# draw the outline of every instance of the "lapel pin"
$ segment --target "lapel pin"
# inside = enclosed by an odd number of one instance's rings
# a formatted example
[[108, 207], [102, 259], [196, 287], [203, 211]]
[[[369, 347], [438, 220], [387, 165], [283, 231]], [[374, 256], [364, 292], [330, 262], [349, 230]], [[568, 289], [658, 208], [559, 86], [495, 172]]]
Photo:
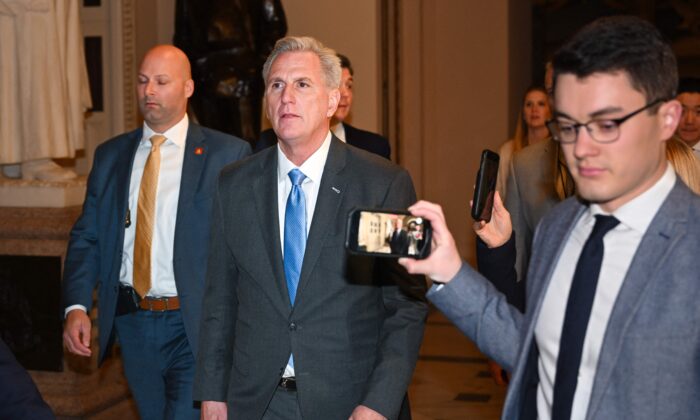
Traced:
[[335, 193], [340, 194], [340, 190], [339, 189], [335, 187], [331, 187], [331, 188]]
[[204, 148], [202, 147], [196, 147], [194, 150], [195, 155], [202, 155], [204, 152]]

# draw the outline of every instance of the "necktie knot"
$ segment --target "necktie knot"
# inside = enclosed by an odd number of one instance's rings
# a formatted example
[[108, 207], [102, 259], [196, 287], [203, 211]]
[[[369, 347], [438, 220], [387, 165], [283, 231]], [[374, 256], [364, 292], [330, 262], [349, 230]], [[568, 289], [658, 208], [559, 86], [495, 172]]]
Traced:
[[599, 214], [595, 216], [596, 220], [593, 230], [591, 234], [591, 238], [601, 238], [605, 236], [608, 232], [616, 227], [620, 222], [618, 219], [611, 215], [605, 215]]
[[296, 168], [291, 170], [288, 174], [293, 185], [296, 186], [300, 186], [306, 177], [306, 175], [298, 169]]
[[156, 150], [157, 149], [165, 142], [166, 138], [165, 136], [158, 134], [156, 134], [152, 136], [151, 135], [150, 139], [152, 146], [152, 150]]

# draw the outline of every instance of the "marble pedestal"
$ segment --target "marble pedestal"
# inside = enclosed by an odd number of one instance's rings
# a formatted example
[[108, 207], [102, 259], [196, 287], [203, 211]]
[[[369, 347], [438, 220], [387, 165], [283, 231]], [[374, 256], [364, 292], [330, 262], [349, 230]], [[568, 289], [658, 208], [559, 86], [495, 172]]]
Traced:
[[[63, 372], [30, 371], [42, 395], [59, 419], [117, 419], [121, 420], [138, 419], [134, 406], [129, 397], [129, 393], [119, 357], [111, 357], [98, 369], [97, 362], [98, 335], [97, 326], [93, 321], [92, 340], [93, 357], [89, 358], [80, 357], [64, 352]], [[80, 213], [80, 207], [75, 206], [63, 208], [0, 207], [0, 255], [58, 256], [64, 260], [70, 229]], [[96, 315], [96, 309], [90, 314], [94, 322]]]
[[71, 206], [80, 206], [85, 198], [86, 184], [86, 177], [82, 176], [73, 180], [65, 181], [41, 181], [33, 180], [29, 181], [18, 179], [14, 179], [6, 178], [0, 175], [0, 205], [6, 207], [40, 207], [63, 208]]

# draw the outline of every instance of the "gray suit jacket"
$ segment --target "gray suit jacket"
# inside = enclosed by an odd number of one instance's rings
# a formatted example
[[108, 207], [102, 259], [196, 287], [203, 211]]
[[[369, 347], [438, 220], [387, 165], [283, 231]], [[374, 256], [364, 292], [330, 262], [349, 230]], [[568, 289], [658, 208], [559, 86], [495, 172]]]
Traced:
[[[586, 419], [696, 419], [700, 410], [700, 290], [699, 283], [700, 263], [697, 253], [700, 248], [700, 198], [678, 180], [646, 232], [629, 268], [612, 311], [604, 337]], [[510, 306], [491, 284], [465, 264], [455, 279], [439, 291], [431, 290], [428, 296], [458, 327], [476, 342], [480, 349], [513, 372], [502, 418], [507, 419], [536, 419], [537, 358], [538, 354], [534, 338], [534, 329], [551, 276], [564, 244], [585, 206], [572, 197], [555, 208], [542, 221], [535, 236], [528, 277], [527, 312], [523, 315]]]
[[555, 165], [557, 161], [556, 146], [554, 140], [549, 139], [524, 148], [513, 155], [507, 181], [507, 193], [504, 204], [512, 216], [513, 229], [516, 233], [516, 243], [517, 255], [516, 270], [520, 279], [523, 279], [523, 274], [527, 272], [527, 266], [530, 259], [532, 240], [536, 226], [546, 213], [560, 201], [555, 191]]
[[363, 404], [390, 418], [395, 418], [411, 378], [422, 337], [427, 308], [424, 299], [424, 280], [411, 278], [393, 260], [349, 256], [344, 248], [347, 216], [351, 208], [405, 208], [416, 200], [414, 189], [408, 172], [384, 159], [345, 144], [333, 138], [323, 175], [308, 239], [294, 307], [290, 303], [283, 269], [277, 202], [277, 148], [267, 148], [242, 163], [228, 166], [220, 175], [214, 207], [212, 238], [195, 387], [195, 400], [228, 401], [230, 418], [260, 419], [293, 351], [299, 403], [304, 419], [347, 419], [356, 405]]

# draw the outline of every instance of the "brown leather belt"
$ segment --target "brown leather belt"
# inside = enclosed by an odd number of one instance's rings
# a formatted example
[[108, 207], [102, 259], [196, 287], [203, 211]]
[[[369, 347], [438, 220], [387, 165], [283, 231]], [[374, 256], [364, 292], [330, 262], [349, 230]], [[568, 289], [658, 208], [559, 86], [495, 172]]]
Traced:
[[163, 297], [161, 298], [147, 297], [141, 300], [139, 304], [140, 309], [144, 310], [160, 312], [168, 311], [173, 310], [178, 310], [180, 307], [179, 297], [175, 296], [173, 297]]
[[291, 377], [282, 377], [277, 385], [281, 388], [282, 388], [287, 391], [295, 391], [297, 390], [295, 378]]

